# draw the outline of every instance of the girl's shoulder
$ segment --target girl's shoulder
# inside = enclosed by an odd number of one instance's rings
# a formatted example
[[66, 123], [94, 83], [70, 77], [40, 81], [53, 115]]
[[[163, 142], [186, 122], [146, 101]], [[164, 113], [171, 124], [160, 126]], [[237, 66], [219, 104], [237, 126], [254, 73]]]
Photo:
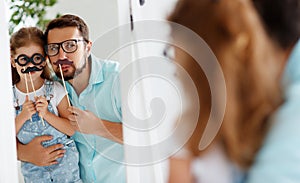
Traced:
[[57, 88], [61, 89], [62, 88], [63, 90], [63, 85], [58, 81], [45, 79], [45, 83], [44, 81], [45, 86], [50, 87], [52, 87], [56, 89]]

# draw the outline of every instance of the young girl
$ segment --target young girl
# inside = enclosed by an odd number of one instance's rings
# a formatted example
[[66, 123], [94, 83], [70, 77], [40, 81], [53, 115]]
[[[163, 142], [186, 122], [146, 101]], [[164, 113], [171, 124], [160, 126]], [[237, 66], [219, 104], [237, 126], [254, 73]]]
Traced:
[[23, 28], [13, 34], [10, 40], [11, 59], [14, 102], [16, 114], [15, 122], [17, 138], [21, 143], [26, 144], [30, 142], [34, 137], [44, 135], [51, 135], [53, 139], [42, 143], [44, 147], [59, 143], [64, 145], [65, 155], [57, 159], [57, 164], [49, 166], [38, 166], [23, 161], [21, 167], [22, 173], [26, 182], [57, 182], [61, 183], [66, 182], [81, 182], [79, 174], [79, 168], [78, 164], [79, 158], [78, 152], [74, 142], [70, 137], [75, 133], [66, 117], [69, 115], [68, 109], [68, 103], [66, 93], [60, 83], [50, 80], [50, 71], [47, 65], [45, 55], [43, 48], [45, 44], [42, 31], [35, 27]]
[[[197, 126], [184, 149], [171, 159], [169, 183], [183, 182], [216, 183], [240, 183], [246, 178], [245, 174], [255, 160], [270, 126], [273, 113], [280, 105], [282, 101], [279, 80], [282, 69], [283, 63], [274, 44], [268, 36], [251, 0], [224, 0], [220, 1], [214, 0], [179, 0], [175, 9], [169, 19], [192, 30], [204, 40], [218, 59], [226, 85], [226, 91], [219, 90], [213, 95], [208, 79], [212, 79], [214, 87], [219, 89], [219, 81], [216, 77], [217, 68], [205, 55], [203, 60], [210, 66], [210, 71], [214, 73], [213, 77], [207, 78], [197, 61], [183, 50], [175, 49], [176, 62], [182, 66], [189, 74], [197, 87], [199, 98], [193, 97], [187, 87], [186, 91], [191, 99], [199, 101], [200, 105], [199, 115]], [[212, 133], [216, 128], [219, 132], [206, 149], [200, 149], [199, 145], [203, 140], [210, 142], [204, 132]], [[193, 125], [189, 117], [195, 107], [191, 105], [183, 116], [183, 123]], [[171, 32], [174, 39], [191, 38], [173, 28]], [[196, 46], [195, 42], [186, 39], [189, 45], [201, 52], [203, 49]], [[224, 116], [221, 120], [222, 124], [218, 130], [218, 115], [222, 114], [224, 109]], [[262, 179], [258, 179], [264, 182], [275, 182]], [[273, 157], [268, 157], [267, 162], [271, 161]], [[218, 107], [212, 108], [214, 103]], [[210, 128], [208, 122], [211, 118]], [[224, 102], [226, 105], [218, 105]]]

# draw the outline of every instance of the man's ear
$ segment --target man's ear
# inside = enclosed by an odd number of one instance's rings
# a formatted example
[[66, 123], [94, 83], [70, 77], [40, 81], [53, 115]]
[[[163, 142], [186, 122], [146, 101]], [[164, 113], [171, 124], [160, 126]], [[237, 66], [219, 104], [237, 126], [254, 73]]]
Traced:
[[91, 41], [88, 41], [86, 45], [87, 56], [88, 55], [92, 54], [91, 53], [92, 43]]

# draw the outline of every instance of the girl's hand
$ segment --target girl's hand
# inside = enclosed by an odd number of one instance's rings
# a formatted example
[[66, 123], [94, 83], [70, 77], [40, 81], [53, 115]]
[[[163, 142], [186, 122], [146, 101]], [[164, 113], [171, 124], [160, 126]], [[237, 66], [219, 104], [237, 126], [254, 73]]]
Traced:
[[48, 110], [48, 103], [45, 97], [44, 96], [40, 96], [35, 98], [36, 102], [35, 107], [36, 107], [36, 111], [38, 112], [40, 117], [43, 117], [47, 115], [49, 111]]
[[33, 101], [29, 100], [28, 96], [26, 96], [25, 101], [23, 104], [23, 106], [22, 110], [20, 114], [21, 115], [23, 119], [27, 120], [31, 118], [32, 115], [36, 113], [36, 109], [34, 105]]

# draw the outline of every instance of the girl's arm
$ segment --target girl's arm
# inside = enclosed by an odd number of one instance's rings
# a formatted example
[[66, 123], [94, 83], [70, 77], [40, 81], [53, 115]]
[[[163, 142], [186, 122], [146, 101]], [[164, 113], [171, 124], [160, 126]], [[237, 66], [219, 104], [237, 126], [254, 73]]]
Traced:
[[39, 113], [39, 115], [55, 128], [65, 134], [69, 136], [72, 136], [75, 132], [75, 131], [69, 121], [66, 117], [71, 114], [67, 109], [68, 107], [67, 97], [65, 95], [63, 98], [60, 102], [57, 107], [59, 115], [59, 116], [56, 115], [47, 110], [48, 103], [45, 97], [41, 96], [36, 99], [36, 108]]
[[193, 179], [191, 171], [191, 159], [184, 159], [173, 157], [169, 159], [169, 178], [168, 183], [182, 183], [182, 182], [186, 183], [190, 183], [194, 182]]

